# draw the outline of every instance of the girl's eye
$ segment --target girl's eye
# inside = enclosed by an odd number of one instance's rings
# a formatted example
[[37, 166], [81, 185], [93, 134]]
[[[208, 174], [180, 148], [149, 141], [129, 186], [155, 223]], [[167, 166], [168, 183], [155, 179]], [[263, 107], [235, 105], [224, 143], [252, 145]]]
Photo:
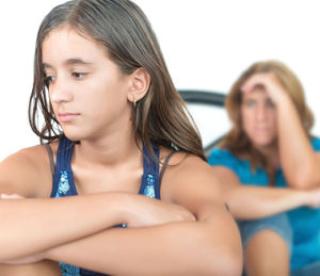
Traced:
[[86, 73], [76, 72], [72, 72], [72, 77], [76, 79], [77, 80], [81, 80], [88, 74]]
[[53, 77], [51, 76], [45, 76], [45, 77], [44, 81], [46, 86], [49, 87], [53, 80]]

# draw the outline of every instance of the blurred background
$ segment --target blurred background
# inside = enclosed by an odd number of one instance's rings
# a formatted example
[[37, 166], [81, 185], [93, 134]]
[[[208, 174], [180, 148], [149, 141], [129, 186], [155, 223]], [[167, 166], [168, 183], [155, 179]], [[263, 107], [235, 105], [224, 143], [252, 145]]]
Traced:
[[[174, 82], [178, 89], [187, 89], [208, 90], [226, 93], [233, 82], [245, 68], [255, 61], [269, 59], [277, 59], [285, 63], [294, 70], [304, 85], [308, 102], [315, 115], [316, 123], [312, 133], [320, 135], [320, 110], [319, 105], [320, 79], [319, 74], [320, 52], [318, 0], [271, 0], [267, 1], [255, 0], [196, 0], [134, 0], [146, 13], [157, 35]], [[53, 6], [66, 1], [54, 0], [19, 0], [3, 2], [0, 12], [0, 26], [1, 42], [0, 59], [1, 63], [0, 70], [1, 89], [0, 94], [0, 117], [1, 133], [0, 160], [19, 149], [39, 143], [38, 139], [32, 132], [29, 126], [27, 112], [29, 96], [32, 87], [33, 71], [33, 58], [36, 33], [41, 21]], [[220, 133], [227, 129], [229, 124], [223, 109], [217, 115], [207, 111], [205, 107], [192, 107], [191, 111], [198, 125], [205, 144], [209, 142], [216, 133]]]

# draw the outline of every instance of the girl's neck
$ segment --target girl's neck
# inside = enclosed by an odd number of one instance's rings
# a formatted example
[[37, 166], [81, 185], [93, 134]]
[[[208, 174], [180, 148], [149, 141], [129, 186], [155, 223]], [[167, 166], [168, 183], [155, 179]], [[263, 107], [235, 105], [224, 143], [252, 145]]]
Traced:
[[81, 160], [81, 163], [89, 165], [106, 166], [110, 167], [115, 166], [129, 162], [135, 160], [141, 156], [141, 151], [142, 145], [137, 143], [133, 130], [129, 128], [114, 134], [90, 140], [83, 140], [75, 146], [75, 151], [74, 153], [77, 160]]

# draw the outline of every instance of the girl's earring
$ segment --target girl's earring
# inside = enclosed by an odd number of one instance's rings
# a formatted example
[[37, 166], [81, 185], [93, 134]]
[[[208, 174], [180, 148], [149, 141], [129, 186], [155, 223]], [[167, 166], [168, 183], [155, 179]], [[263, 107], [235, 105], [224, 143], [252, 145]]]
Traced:
[[136, 100], [133, 95], [132, 99], [132, 103], [134, 108], [136, 108]]

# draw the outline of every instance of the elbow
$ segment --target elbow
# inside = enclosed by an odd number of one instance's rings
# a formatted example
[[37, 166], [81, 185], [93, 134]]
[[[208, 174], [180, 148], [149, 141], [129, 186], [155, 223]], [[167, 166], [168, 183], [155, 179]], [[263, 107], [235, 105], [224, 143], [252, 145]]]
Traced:
[[[9, 262], [11, 260], [19, 258], [16, 253], [15, 250], [12, 250], [13, 246], [9, 247], [11, 246], [8, 247], [8, 244], [2, 242], [0, 248], [6, 248], [6, 250], [0, 250], [0, 264], [3, 264]], [[2, 275], [1, 272], [0, 274]]]
[[300, 170], [302, 171], [298, 171], [294, 177], [288, 177], [288, 185], [293, 188], [299, 190], [307, 190], [316, 188], [320, 186], [320, 172], [314, 170], [310, 171], [306, 171]]
[[225, 252], [222, 251], [220, 255], [214, 254], [211, 257], [211, 262], [207, 264], [207, 269], [204, 273], [203, 275], [214, 275], [221, 276], [219, 275], [230, 276], [238, 276], [242, 275], [243, 264], [242, 253], [242, 252], [235, 251], [225, 250]]
[[236, 276], [242, 274], [243, 264], [243, 252], [239, 233], [236, 228], [232, 229], [228, 229], [225, 236], [220, 236], [219, 239], [213, 239], [207, 240], [202, 243], [199, 243], [197, 248], [194, 248], [197, 253], [197, 258], [195, 258], [197, 265], [197, 270], [191, 275], [197, 275]]

